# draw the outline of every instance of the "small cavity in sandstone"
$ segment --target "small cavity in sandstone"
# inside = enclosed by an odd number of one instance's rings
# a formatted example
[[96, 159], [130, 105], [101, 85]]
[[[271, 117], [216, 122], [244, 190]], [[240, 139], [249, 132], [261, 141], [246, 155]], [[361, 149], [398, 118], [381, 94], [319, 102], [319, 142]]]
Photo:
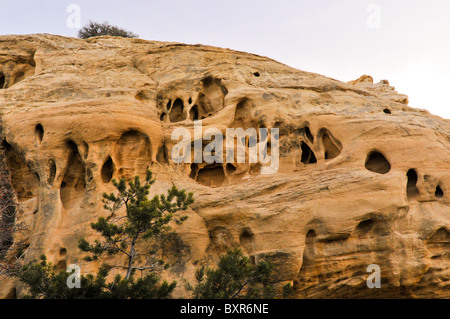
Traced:
[[199, 106], [195, 105], [190, 109], [189, 114], [190, 114], [190, 118], [193, 122], [194, 121], [199, 119], [199, 114], [198, 107]]
[[185, 116], [184, 109], [183, 101], [180, 99], [176, 99], [173, 104], [169, 114], [169, 118], [170, 122], [174, 122], [172, 123], [179, 122], [185, 120]]
[[222, 185], [225, 179], [225, 176], [223, 168], [221, 165], [213, 164], [209, 165], [207, 165], [199, 170], [197, 174], [197, 182], [198, 182], [203, 185], [213, 187], [218, 187]]
[[49, 159], [48, 162], [49, 175], [47, 181], [48, 184], [51, 185], [53, 184], [56, 174], [56, 165], [54, 160], [53, 159]]
[[254, 250], [254, 236], [252, 232], [248, 229], [246, 229], [241, 233], [240, 238], [240, 245], [244, 248], [247, 253], [248, 254], [252, 254]]
[[83, 142], [80, 146], [80, 148], [79, 148], [82, 154], [84, 159], [86, 159], [88, 157], [89, 151], [89, 145], [85, 142]]
[[313, 143], [314, 141], [314, 137], [311, 132], [309, 127], [307, 125], [304, 129], [305, 135], [310, 142]]
[[386, 114], [391, 114], [391, 110], [387, 108], [386, 108], [382, 111]]
[[334, 138], [328, 130], [324, 129], [322, 129], [319, 134], [320, 135], [322, 136], [322, 143], [325, 149], [325, 153], [324, 155], [325, 159], [332, 159], [336, 157], [340, 154], [342, 149], [342, 145], [339, 141]]
[[391, 168], [391, 166], [389, 162], [384, 156], [384, 155], [377, 151], [372, 151], [368, 156], [365, 163], [365, 167], [370, 171], [380, 174], [385, 174], [389, 172]]
[[438, 185], [436, 187], [435, 194], [436, 198], [442, 198], [444, 195], [442, 188]]
[[44, 130], [42, 125], [41, 124], [37, 124], [35, 128], [35, 134], [36, 140], [38, 144], [41, 144], [44, 136]]
[[310, 164], [317, 163], [317, 160], [314, 153], [306, 143], [302, 142], [301, 145], [302, 154], [301, 158], [301, 162], [305, 164]]
[[3, 89], [5, 85], [5, 77], [3, 73], [1, 71], [0, 74], [0, 89]]
[[102, 167], [101, 174], [102, 179], [103, 183], [108, 183], [111, 181], [114, 171], [113, 161], [112, 161], [111, 157], [108, 157], [108, 158], [105, 162]]
[[416, 197], [419, 193], [419, 191], [416, 185], [418, 180], [418, 176], [416, 171], [414, 169], [410, 169], [407, 173], [407, 196], [408, 198], [412, 198]]
[[84, 195], [85, 187], [85, 179], [86, 171], [77, 147], [73, 141], [68, 141], [66, 144], [70, 152], [67, 166], [62, 183], [61, 182], [60, 195], [61, 201], [65, 209], [69, 209], [74, 208], [79, 204], [82, 199]]

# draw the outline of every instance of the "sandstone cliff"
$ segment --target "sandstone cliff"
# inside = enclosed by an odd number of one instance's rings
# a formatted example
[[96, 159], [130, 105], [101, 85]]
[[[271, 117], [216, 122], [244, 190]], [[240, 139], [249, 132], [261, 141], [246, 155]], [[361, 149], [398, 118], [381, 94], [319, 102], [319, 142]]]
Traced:
[[[82, 262], [77, 242], [80, 237], [95, 238], [90, 223], [107, 212], [102, 208], [101, 193], [113, 191], [110, 179], [141, 175], [150, 167], [157, 181], [151, 191], [160, 194], [173, 184], [194, 193], [196, 202], [188, 212], [189, 219], [177, 229], [179, 240], [167, 254], [173, 265], [164, 276], [182, 283], [184, 279], [192, 281], [195, 268], [202, 263], [214, 260], [228, 248], [239, 246], [255, 260], [270, 259], [277, 268], [274, 280], [281, 285], [292, 281], [298, 298], [343, 297], [450, 297], [450, 121], [407, 106], [409, 100], [384, 81], [375, 84], [369, 75], [348, 83], [294, 69], [265, 57], [214, 47], [107, 37], [84, 40], [48, 35], [0, 36], [0, 106], [5, 162], [11, 176], [11, 182], [21, 208], [15, 219], [28, 225], [27, 231], [16, 234], [16, 240], [24, 241], [30, 254], [46, 253], [50, 260], [61, 267], [73, 263], [80, 263], [84, 272], [93, 271], [96, 266]], [[177, 141], [171, 141], [171, 132], [179, 126], [193, 131], [193, 119], [202, 119], [203, 130], [214, 127], [224, 132], [227, 127], [279, 128], [280, 169], [271, 175], [260, 175], [261, 164], [175, 164], [169, 155]], [[367, 289], [367, 267], [376, 263], [381, 267], [382, 289]], [[0, 283], [0, 297], [20, 293], [20, 285], [10, 280]], [[188, 296], [180, 283], [174, 296]]]

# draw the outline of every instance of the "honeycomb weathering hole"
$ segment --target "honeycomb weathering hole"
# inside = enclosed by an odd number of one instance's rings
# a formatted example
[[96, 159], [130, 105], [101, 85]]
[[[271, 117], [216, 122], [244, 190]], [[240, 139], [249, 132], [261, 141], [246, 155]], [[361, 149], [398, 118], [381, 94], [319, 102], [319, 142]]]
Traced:
[[198, 170], [196, 179], [200, 184], [211, 187], [218, 187], [222, 185], [225, 179], [225, 176], [223, 167], [219, 165], [211, 164], [213, 165], [208, 165]]
[[307, 125], [304, 129], [305, 136], [308, 138], [311, 143], [315, 142], [314, 141], [314, 137], [311, 132], [308, 126]]
[[198, 107], [199, 106], [195, 105], [190, 109], [189, 114], [190, 114], [190, 118], [193, 122], [194, 121], [199, 119], [199, 114]]
[[184, 105], [182, 100], [178, 98], [178, 99], [175, 100], [170, 110], [169, 117], [170, 122], [179, 122], [185, 120], [186, 118], [184, 110]]
[[47, 181], [48, 184], [51, 185], [53, 184], [56, 174], [56, 165], [54, 160], [53, 159], [49, 159], [48, 163], [49, 175]]
[[147, 167], [152, 162], [151, 157], [151, 145], [150, 138], [145, 134], [136, 130], [129, 130], [122, 134], [121, 136], [114, 146], [114, 165], [119, 175], [119, 178], [131, 179], [136, 175], [144, 175]]
[[436, 198], [442, 198], [444, 195], [442, 188], [438, 185], [436, 187], [435, 194]]
[[321, 130], [322, 139], [322, 143], [325, 149], [325, 156], [324, 154], [325, 159], [332, 159], [336, 157], [341, 153], [342, 149], [342, 145], [339, 141], [334, 138], [328, 130], [324, 129]]
[[41, 144], [44, 136], [44, 130], [42, 125], [41, 124], [37, 124], [35, 128], [35, 134], [36, 140], [38, 144]]
[[419, 191], [416, 185], [418, 180], [418, 176], [416, 170], [412, 169], [409, 169], [407, 173], [407, 197], [410, 198], [416, 197], [419, 193]]
[[389, 162], [385, 157], [384, 155], [377, 151], [372, 151], [368, 156], [365, 163], [365, 167], [370, 171], [380, 174], [385, 174], [389, 172], [391, 168], [391, 166]]
[[252, 232], [250, 230], [246, 229], [241, 233], [240, 238], [240, 244], [245, 250], [248, 254], [252, 254], [254, 251], [254, 236]]
[[302, 154], [301, 158], [301, 162], [305, 164], [310, 164], [317, 163], [317, 160], [314, 153], [306, 143], [302, 142], [301, 145]]
[[105, 162], [102, 167], [101, 174], [102, 179], [103, 183], [108, 183], [111, 181], [114, 171], [113, 161], [112, 161], [111, 157], [108, 157], [108, 158]]
[[61, 201], [65, 209], [70, 209], [78, 205], [81, 201], [84, 196], [85, 187], [86, 183], [85, 181], [86, 171], [77, 147], [73, 141], [68, 141], [66, 145], [70, 151], [67, 167], [64, 176], [62, 183], [61, 182], [60, 195]]
[[5, 85], [5, 77], [3, 73], [1, 71], [0, 74], [0, 89], [3, 89]]

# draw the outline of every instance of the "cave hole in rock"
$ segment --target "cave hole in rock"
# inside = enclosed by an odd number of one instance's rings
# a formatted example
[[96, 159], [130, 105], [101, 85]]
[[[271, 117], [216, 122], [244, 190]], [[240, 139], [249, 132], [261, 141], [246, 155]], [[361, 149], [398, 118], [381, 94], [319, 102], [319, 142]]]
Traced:
[[5, 76], [1, 71], [0, 74], [0, 89], [2, 89], [6, 86], [5, 85], [6, 80], [5, 82]]
[[87, 142], [82, 142], [82, 143], [79, 148], [82, 154], [84, 159], [86, 159], [88, 157], [89, 151], [89, 144], [88, 146]]
[[253, 254], [254, 250], [254, 235], [251, 231], [250, 229], [244, 229], [241, 234], [240, 237], [240, 244], [244, 249], [249, 255]]
[[56, 174], [56, 164], [54, 160], [53, 159], [49, 159], [48, 162], [48, 166], [49, 174], [47, 179], [47, 183], [48, 185], [52, 185], [54, 181]]
[[382, 111], [386, 114], [391, 114], [391, 110], [387, 108], [386, 108]]
[[259, 72], [255, 72], [252, 74], [256, 77], [260, 77], [260, 73]]
[[363, 221], [362, 221], [356, 226], [355, 231], [359, 236], [364, 235], [371, 231], [375, 224], [375, 220], [371, 219], [367, 219]]
[[170, 110], [169, 115], [169, 119], [171, 123], [179, 122], [185, 120], [186, 117], [184, 111], [184, 105], [182, 100], [178, 98], [174, 101], [174, 102], [171, 109]]
[[80, 154], [76, 145], [73, 141], [70, 140], [66, 142], [66, 146], [69, 151], [69, 155], [68, 162], [65, 173], [63, 179], [61, 183], [60, 192], [60, 196], [62, 204], [65, 209], [70, 209], [76, 207], [81, 201], [84, 196], [86, 181], [85, 183], [86, 170], [81, 158]]
[[444, 195], [442, 188], [438, 185], [436, 187], [435, 194], [436, 198], [442, 198]]
[[136, 94], [135, 98], [140, 101], [142, 102], [146, 102], [144, 101], [149, 100], [149, 97], [148, 97], [146, 92], [142, 90], [141, 90]]
[[418, 176], [416, 170], [414, 169], [409, 169], [406, 175], [407, 175], [407, 196], [408, 198], [412, 198], [416, 197], [419, 193], [419, 191], [417, 187]]
[[2, 145], [5, 151], [7, 165], [10, 171], [11, 177], [11, 185], [15, 192], [16, 192], [19, 203], [26, 201], [38, 195], [38, 189], [40, 181], [40, 176], [30, 168], [30, 165], [26, 163], [26, 162], [22, 155], [11, 145], [5, 140], [3, 140]]
[[163, 145], [159, 147], [158, 150], [156, 158], [157, 162], [161, 164], [168, 164], [169, 162], [169, 156], [168, 154], [169, 152], [166, 146], [164, 145]]
[[320, 137], [321, 135], [322, 144], [325, 150], [325, 154], [324, 155], [325, 159], [331, 159], [335, 158], [341, 153], [342, 149], [342, 144], [337, 140], [333, 137], [329, 131], [325, 129], [321, 129], [319, 133]]
[[195, 180], [197, 176], [198, 169], [199, 169], [197, 164], [193, 163], [190, 165], [190, 169], [191, 169], [189, 177]]
[[169, 111], [172, 104], [172, 102], [173, 101], [169, 100], [166, 105], [166, 110]]
[[227, 173], [231, 173], [231, 174], [235, 172], [237, 170], [235, 166], [232, 164], [231, 163], [227, 163], [226, 167]]
[[309, 229], [306, 235], [305, 243], [307, 244], [311, 244], [314, 241], [317, 236], [317, 234], [315, 230], [313, 229]]
[[165, 120], [166, 122], [167, 114], [166, 113], [162, 113], [160, 117], [160, 121], [164, 122]]
[[438, 243], [436, 242], [448, 243], [450, 240], [450, 233], [445, 227], [441, 227], [433, 233], [433, 234], [428, 240], [429, 244], [431, 242]]
[[225, 179], [225, 177], [224, 170], [222, 166], [217, 164], [209, 164], [204, 167], [199, 169], [197, 175], [197, 182], [198, 182], [203, 185], [211, 187], [218, 187], [222, 185]]
[[373, 172], [380, 174], [385, 174], [389, 172], [391, 168], [391, 166], [389, 162], [382, 153], [381, 153], [377, 151], [371, 151], [367, 157], [365, 164], [366, 169]]
[[305, 164], [310, 164], [317, 163], [317, 160], [314, 153], [306, 143], [302, 142], [301, 145], [302, 154], [301, 158], [301, 162]]
[[13, 85], [21, 81], [25, 78], [25, 73], [23, 71], [19, 71], [15, 76], [14, 78]]
[[314, 142], [314, 137], [311, 132], [309, 127], [307, 125], [304, 129], [305, 135], [308, 140], [312, 143]]
[[191, 96], [188, 100], [188, 104], [191, 105], [192, 104], [192, 100]]
[[114, 165], [112, 160], [111, 157], [108, 157], [108, 158], [103, 165], [101, 171], [101, 175], [103, 183], [109, 183], [111, 180], [113, 176], [114, 170]]
[[61, 248], [59, 253], [60, 257], [65, 257], [67, 254], [67, 249], [65, 248]]
[[199, 119], [199, 114], [198, 107], [199, 106], [195, 105], [190, 109], [189, 114], [190, 114], [190, 118], [193, 122], [194, 121]]
[[114, 146], [113, 155], [110, 156], [114, 159], [114, 168], [118, 174], [117, 178], [125, 178], [126, 180], [133, 179], [135, 175], [144, 176], [147, 168], [152, 163], [151, 144], [150, 138], [146, 134], [134, 129], [130, 129], [122, 134], [121, 136]]
[[221, 79], [216, 78], [212, 76], [208, 76], [201, 81], [203, 87], [201, 92], [198, 97], [196, 103], [198, 106], [199, 115], [200, 119], [210, 116], [218, 112], [224, 108], [224, 102], [225, 96], [229, 93], [225, 86], [221, 83]]
[[35, 135], [36, 141], [38, 145], [41, 144], [44, 136], [44, 131], [43, 127], [40, 123], [36, 125], [35, 130]]

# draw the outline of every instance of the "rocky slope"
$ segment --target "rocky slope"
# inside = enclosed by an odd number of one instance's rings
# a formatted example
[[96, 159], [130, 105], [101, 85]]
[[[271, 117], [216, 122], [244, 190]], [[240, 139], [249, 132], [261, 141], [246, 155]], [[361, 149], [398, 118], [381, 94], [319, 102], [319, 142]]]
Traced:
[[[93, 271], [96, 265], [83, 263], [77, 244], [79, 237], [95, 238], [89, 223], [108, 213], [102, 208], [101, 193], [113, 191], [110, 179], [142, 175], [149, 167], [157, 178], [151, 194], [162, 193], [173, 184], [194, 193], [196, 202], [188, 212], [189, 219], [176, 229], [180, 237], [167, 254], [173, 265], [164, 276], [182, 283], [184, 279], [192, 281], [196, 266], [214, 260], [228, 248], [239, 246], [256, 261], [265, 258], [273, 261], [277, 270], [273, 278], [278, 284], [293, 283], [298, 298], [394, 297], [450, 297], [450, 122], [421, 110], [408, 107], [408, 99], [384, 81], [375, 84], [369, 75], [348, 83], [294, 69], [265, 57], [214, 47], [107, 37], [84, 40], [48, 35], [0, 36], [0, 107], [5, 161], [21, 210], [15, 219], [28, 225], [27, 231], [16, 234], [15, 240], [24, 242], [30, 254], [46, 253], [49, 260], [61, 266], [80, 262], [83, 272]], [[183, 127], [193, 132], [194, 119], [202, 119], [203, 131], [210, 128], [279, 128], [280, 168], [275, 174], [260, 174], [262, 163], [220, 164], [175, 164], [170, 155], [175, 143], [170, 137], [175, 128]], [[381, 269], [381, 289], [369, 289], [366, 284], [367, 267], [376, 263]], [[20, 284], [4, 279], [0, 285], [0, 297], [20, 295]], [[180, 283], [174, 296], [188, 296]]]

